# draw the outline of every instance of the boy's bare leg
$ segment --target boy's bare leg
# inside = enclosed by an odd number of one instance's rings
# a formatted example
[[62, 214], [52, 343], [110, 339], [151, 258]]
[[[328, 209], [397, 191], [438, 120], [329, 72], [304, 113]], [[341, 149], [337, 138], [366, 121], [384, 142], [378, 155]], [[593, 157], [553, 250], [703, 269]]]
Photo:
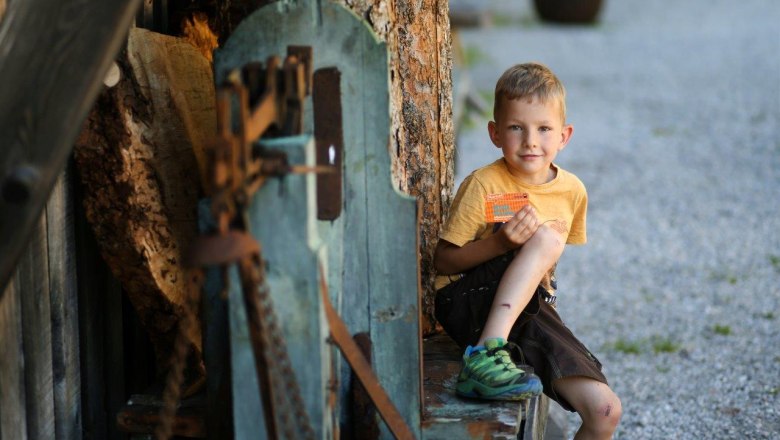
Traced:
[[543, 225], [538, 228], [534, 234], [517, 252], [501, 279], [489, 313], [488, 318], [477, 345], [484, 345], [485, 339], [494, 338], [507, 338], [513, 325], [531, 298], [544, 275], [560, 257], [563, 251], [565, 244], [563, 237], [556, 231], [548, 226]]
[[554, 380], [553, 385], [557, 394], [561, 396], [573, 406], [582, 419], [582, 423], [574, 438], [575, 440], [606, 439], [611, 438], [619, 422], [622, 412], [621, 402], [609, 386], [588, 377], [576, 376]]

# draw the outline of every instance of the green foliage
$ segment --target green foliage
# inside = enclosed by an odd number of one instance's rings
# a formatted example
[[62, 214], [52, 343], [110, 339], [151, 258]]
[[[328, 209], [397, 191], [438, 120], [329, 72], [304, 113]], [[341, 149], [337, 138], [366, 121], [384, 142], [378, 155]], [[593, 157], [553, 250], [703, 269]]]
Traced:
[[670, 137], [675, 134], [675, 130], [673, 128], [669, 127], [655, 127], [652, 131], [653, 136], [658, 137]]
[[655, 354], [662, 353], [672, 353], [677, 352], [681, 348], [680, 345], [675, 342], [672, 339], [656, 335], [651, 338], [653, 350]]
[[723, 282], [727, 282], [732, 285], [734, 285], [738, 282], [739, 278], [732, 273], [728, 272], [718, 272], [714, 271], [710, 273], [710, 279], [716, 281]]
[[780, 256], [774, 255], [769, 255], [769, 260], [771, 264], [776, 271], [780, 272]]
[[482, 115], [487, 118], [492, 119], [493, 115], [494, 98], [494, 90], [487, 90], [483, 89], [478, 91], [478, 93], [485, 103], [485, 107], [484, 111]]
[[619, 339], [613, 343], [607, 345], [607, 348], [619, 352], [626, 354], [639, 354], [651, 351], [655, 354], [668, 353], [674, 353], [678, 351], [682, 348], [680, 344], [673, 339], [669, 337], [658, 335], [652, 335], [651, 337], [634, 341], [623, 339]]
[[619, 339], [611, 345], [611, 348], [619, 352], [626, 354], [641, 354], [641, 343], [634, 341], [628, 341], [623, 339]]
[[726, 325], [720, 325], [716, 324], [712, 329], [714, 333], [721, 335], [727, 336], [731, 334], [732, 330], [730, 326]]
[[463, 48], [463, 63], [466, 68], [474, 66], [479, 63], [486, 63], [491, 62], [491, 58], [486, 52], [475, 46], [468, 46]]

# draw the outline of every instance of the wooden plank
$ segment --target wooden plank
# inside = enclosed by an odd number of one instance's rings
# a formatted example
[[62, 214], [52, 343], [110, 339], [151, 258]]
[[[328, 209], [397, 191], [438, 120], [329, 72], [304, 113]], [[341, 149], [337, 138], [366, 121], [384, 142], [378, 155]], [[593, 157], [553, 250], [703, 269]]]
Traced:
[[[327, 335], [319, 298], [318, 259], [313, 247], [318, 244], [315, 228], [316, 209], [314, 205], [314, 175], [289, 175], [282, 182], [271, 178], [256, 194], [249, 208], [250, 231], [261, 243], [266, 264], [266, 276], [277, 320], [284, 336], [288, 355], [316, 438], [331, 437], [329, 423], [325, 410], [325, 391], [329, 364], [326, 360], [329, 348], [325, 341]], [[254, 361], [238, 279], [231, 274], [230, 299], [231, 343], [234, 416], [236, 438], [249, 438], [262, 428], [262, 407], [259, 400]], [[314, 164], [314, 146], [311, 137], [301, 136], [264, 142], [264, 147], [285, 152], [291, 164]]]
[[47, 232], [48, 236], [49, 285], [51, 316], [53, 379], [55, 424], [56, 439], [81, 439], [81, 391], [79, 355], [78, 312], [78, 297], [76, 277], [74, 213], [74, 204], [72, 190], [72, 169], [70, 165], [59, 177], [51, 193], [46, 209]]
[[[266, 273], [277, 318], [284, 335], [291, 364], [300, 388], [300, 392], [305, 402], [305, 408], [317, 438], [329, 437], [330, 425], [325, 414], [325, 396], [326, 382], [329, 375], [329, 347], [326, 343], [328, 332], [320, 299], [319, 284], [319, 261], [316, 252], [321, 243], [316, 231], [316, 191], [314, 174], [285, 176], [284, 181], [270, 179], [256, 195], [250, 207], [250, 231], [263, 245], [263, 257], [266, 261]], [[265, 141], [261, 143], [267, 148], [284, 152], [291, 164], [314, 166], [316, 158], [314, 140], [309, 136], [296, 136]]]
[[[368, 271], [369, 290], [370, 331], [375, 372], [390, 397], [416, 435], [420, 439], [421, 393], [420, 385], [421, 345], [419, 322], [420, 301], [417, 239], [419, 232], [415, 200], [395, 190], [391, 183], [391, 163], [387, 148], [390, 137], [389, 128], [388, 56], [384, 46], [378, 51], [372, 34], [364, 33], [360, 77], [356, 99], [365, 103], [363, 107], [365, 135], [364, 139], [366, 179], [366, 214], [364, 218], [369, 258], [362, 269]], [[383, 423], [380, 427], [382, 438], [391, 438], [388, 429]]]
[[31, 439], [46, 439], [53, 438], [55, 434], [54, 423], [51, 320], [48, 274], [48, 261], [46, 237], [46, 218], [42, 215], [37, 222], [30, 241], [20, 260], [17, 270], [17, 285], [21, 301], [22, 319], [22, 338], [23, 342], [27, 424], [28, 434]]
[[550, 402], [548, 396], [543, 395], [530, 399], [523, 415], [523, 427], [521, 439], [525, 440], [544, 440], [546, 431]]
[[456, 378], [460, 370], [462, 353], [455, 343], [447, 335], [439, 334], [424, 340], [424, 387], [425, 401], [423, 427], [423, 438], [427, 440], [452, 439], [517, 439], [521, 433], [522, 418], [527, 402], [511, 402], [485, 401], [459, 398], [455, 393]]
[[65, 164], [82, 123], [102, 86], [102, 79], [121, 46], [140, 0], [111, 0], [87, 2], [83, 0], [31, 0], [9, 2], [1, 25], [4, 38], [0, 38], [0, 84], [13, 84], [4, 88], [0, 108], [0, 173], [3, 179], [0, 201], [0, 241], [4, 244], [0, 259], [0, 286], [6, 285], [38, 219], [56, 179]]
[[0, 439], [14, 439], [23, 440], [27, 439], [24, 370], [24, 363], [22, 342], [21, 313], [20, 301], [15, 278], [13, 278], [6, 288], [0, 300], [0, 347], [3, 347], [3, 353], [0, 357]]

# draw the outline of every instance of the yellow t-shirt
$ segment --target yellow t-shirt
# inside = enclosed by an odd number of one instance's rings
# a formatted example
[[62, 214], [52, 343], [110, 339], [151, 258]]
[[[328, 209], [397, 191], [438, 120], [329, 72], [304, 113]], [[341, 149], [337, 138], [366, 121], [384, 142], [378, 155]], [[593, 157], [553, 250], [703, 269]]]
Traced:
[[[509, 172], [503, 158], [477, 170], [466, 178], [460, 186], [451, 207], [440, 238], [461, 247], [472, 241], [484, 239], [493, 234], [494, 224], [486, 222], [486, 196], [494, 194], [517, 193], [527, 193], [529, 202], [536, 210], [540, 223], [554, 222], [554, 227], [565, 236], [567, 244], [584, 244], [586, 240], [587, 193], [583, 183], [573, 174], [553, 165], [557, 171], [555, 179], [540, 185], [531, 185], [521, 182]], [[435, 288], [440, 289], [458, 277], [441, 275], [436, 277]]]

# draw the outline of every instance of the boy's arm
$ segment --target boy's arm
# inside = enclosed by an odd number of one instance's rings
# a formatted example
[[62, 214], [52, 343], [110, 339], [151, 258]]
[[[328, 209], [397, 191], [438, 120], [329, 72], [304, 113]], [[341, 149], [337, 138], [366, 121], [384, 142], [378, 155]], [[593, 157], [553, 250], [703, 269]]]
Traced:
[[529, 205], [521, 209], [494, 234], [482, 240], [473, 241], [460, 246], [440, 238], [434, 256], [434, 267], [441, 276], [463, 272], [489, 260], [519, 247], [527, 241], [536, 231], [539, 225], [535, 210]]

